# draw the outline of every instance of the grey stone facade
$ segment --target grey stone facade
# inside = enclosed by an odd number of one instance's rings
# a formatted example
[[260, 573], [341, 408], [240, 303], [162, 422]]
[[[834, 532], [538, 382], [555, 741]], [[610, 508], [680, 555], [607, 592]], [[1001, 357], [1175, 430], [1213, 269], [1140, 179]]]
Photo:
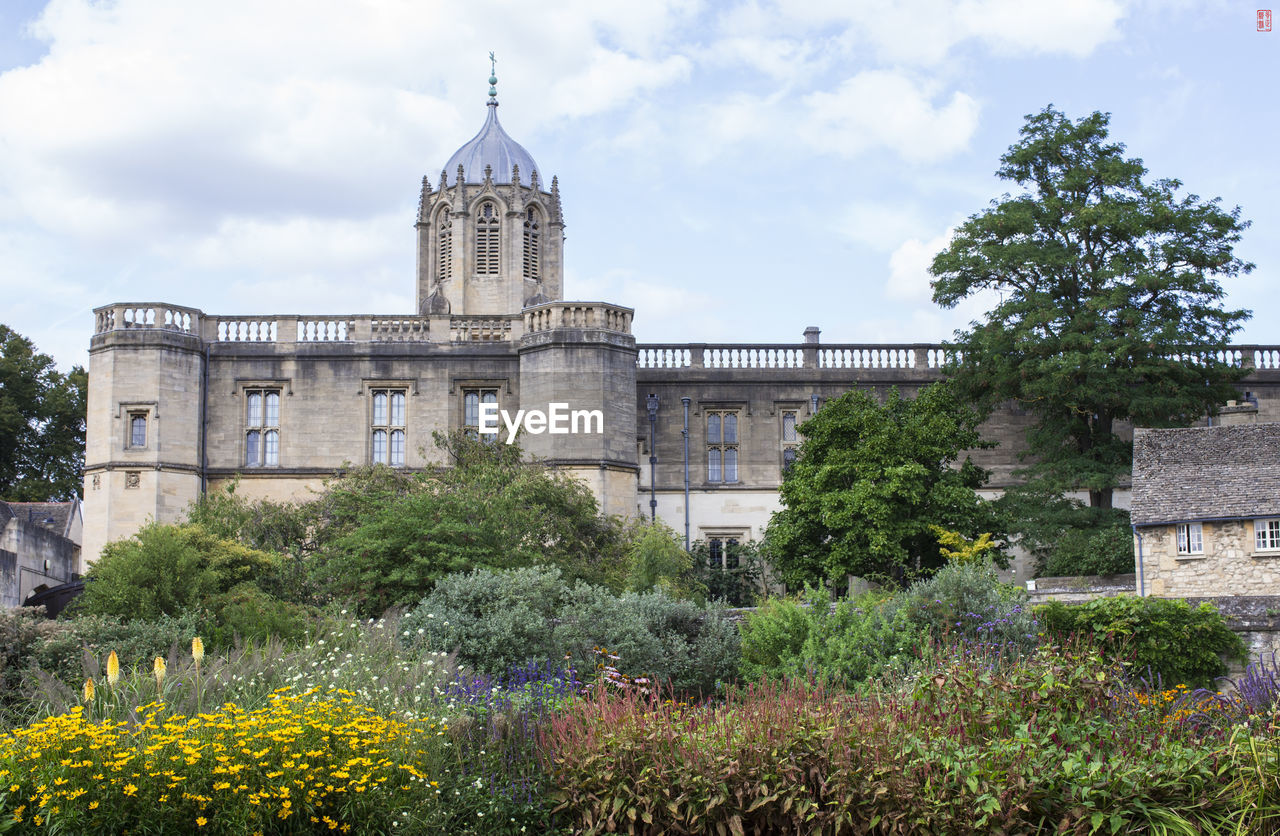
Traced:
[[55, 503], [0, 503], [0, 607], [17, 607], [32, 593], [71, 581], [79, 570], [81, 521], [79, 502]]
[[[654, 501], [657, 515], [692, 539], [756, 539], [778, 505], [777, 492], [787, 455], [800, 441], [793, 429], [823, 403], [858, 385], [882, 393], [895, 386], [908, 396], [939, 377], [945, 357], [942, 345], [823, 345], [817, 328], [806, 330], [803, 342], [783, 345], [636, 344], [630, 309], [606, 303], [563, 301], [564, 218], [558, 181], [546, 185], [528, 153], [501, 130], [494, 99], [481, 132], [455, 154], [435, 187], [424, 177], [415, 221], [417, 310], [410, 314], [309, 316], [289, 314], [217, 315], [168, 303], [117, 303], [98, 308], [91, 342], [85, 481], [85, 557], [92, 562], [106, 542], [131, 535], [148, 520], [175, 521], [198, 495], [238, 477], [243, 495], [281, 499], [303, 498], [343, 464], [381, 461], [415, 470], [439, 463], [431, 433], [466, 426], [469, 399], [489, 399], [506, 412], [552, 411], [555, 404], [601, 416], [601, 432], [559, 434], [527, 432], [520, 441], [528, 451], [590, 484], [606, 513], [647, 516]], [[1000, 446], [972, 452], [974, 460], [993, 471], [992, 495], [1012, 482], [1029, 417], [1012, 407], [992, 415], [983, 432]], [[1256, 396], [1255, 414], [1280, 420], [1280, 348], [1238, 347], [1232, 360], [1251, 369], [1246, 385]], [[689, 501], [686, 509], [683, 398], [689, 398]], [[647, 402], [657, 396], [652, 447]]]

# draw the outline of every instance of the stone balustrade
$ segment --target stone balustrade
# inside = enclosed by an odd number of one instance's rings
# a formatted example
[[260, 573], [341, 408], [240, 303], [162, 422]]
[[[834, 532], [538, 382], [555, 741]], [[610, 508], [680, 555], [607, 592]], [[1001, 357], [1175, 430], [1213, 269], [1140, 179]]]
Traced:
[[[196, 309], [164, 303], [119, 303], [94, 309], [96, 336], [117, 330], [152, 329], [193, 335], [209, 342], [245, 343], [334, 342], [489, 342], [510, 341], [527, 334], [565, 328], [598, 329], [631, 335], [633, 309], [601, 302], [560, 302], [533, 306], [514, 316], [398, 316], [376, 315], [320, 316], [299, 315], [209, 316]], [[762, 344], [655, 343], [638, 345], [638, 369], [892, 369], [940, 370], [952, 359], [963, 360], [955, 351], [942, 344], [822, 344], [818, 343]], [[1196, 351], [1174, 356], [1194, 365], [1216, 360], [1241, 369], [1280, 372], [1280, 345], [1239, 345], [1212, 352]]]
[[561, 328], [600, 329], [626, 334], [631, 334], [632, 309], [600, 302], [551, 302], [525, 309], [523, 313], [525, 335]]

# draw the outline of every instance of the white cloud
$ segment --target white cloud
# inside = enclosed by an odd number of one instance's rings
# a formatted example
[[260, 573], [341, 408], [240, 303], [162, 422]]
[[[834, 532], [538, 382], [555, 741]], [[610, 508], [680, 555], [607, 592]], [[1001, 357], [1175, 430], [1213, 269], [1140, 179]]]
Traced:
[[847, 238], [878, 250], [893, 250], [913, 236], [924, 225], [920, 215], [914, 208], [898, 203], [868, 202], [855, 203], [847, 207], [840, 217], [835, 229]]
[[883, 70], [868, 70], [847, 79], [833, 92], [819, 91], [804, 98], [808, 120], [804, 135], [816, 148], [845, 156], [854, 156], [871, 149], [882, 148], [893, 150], [908, 161], [923, 162], [941, 159], [965, 149], [977, 126], [979, 106], [974, 98], [956, 91], [944, 102], [935, 104], [936, 92], [931, 85], [919, 83], [901, 74]]
[[878, 339], [920, 340], [920, 334], [944, 334], [948, 340], [954, 331], [967, 328], [974, 321], [981, 321], [1000, 299], [993, 291], [981, 291], [963, 300], [950, 310], [933, 305], [931, 283], [933, 279], [928, 270], [935, 256], [949, 245], [955, 231], [953, 227], [930, 239], [912, 238], [902, 243], [889, 257], [889, 275], [883, 289], [885, 299], [907, 306], [907, 318], [868, 320], [867, 327], [882, 335]]

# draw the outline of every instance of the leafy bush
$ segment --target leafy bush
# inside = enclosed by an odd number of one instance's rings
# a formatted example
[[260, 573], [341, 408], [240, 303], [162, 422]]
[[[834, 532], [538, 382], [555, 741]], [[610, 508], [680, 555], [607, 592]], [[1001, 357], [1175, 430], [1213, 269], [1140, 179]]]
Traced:
[[603, 688], [573, 712], [563, 712], [545, 727], [545, 756], [556, 781], [555, 799], [580, 833], [718, 832], [723, 833], [888, 833], [1201, 832], [1233, 813], [1233, 804], [1205, 751], [1185, 743], [1126, 694], [1127, 684], [1097, 652], [1082, 646], [1074, 649], [1048, 648], [1010, 663], [960, 656], [919, 678], [912, 692], [856, 698], [798, 680], [749, 687], [716, 706], [687, 707]]
[[937, 639], [948, 637], [988, 643], [1009, 644], [1016, 648], [1030, 648], [1037, 643], [1038, 624], [1027, 606], [1025, 589], [1000, 582], [992, 566], [979, 564], [952, 562], [932, 576], [913, 585], [899, 599], [909, 621]]
[[1132, 530], [1125, 520], [1115, 524], [1092, 529], [1064, 531], [1058, 544], [1045, 560], [1040, 575], [1049, 577], [1081, 575], [1107, 575], [1133, 572], [1135, 567]]
[[1111, 658], [1130, 661], [1135, 676], [1168, 685], [1183, 684], [1200, 687], [1227, 673], [1227, 666], [1222, 657], [1243, 659], [1247, 651], [1241, 639], [1229, 629], [1216, 609], [1206, 603], [1193, 608], [1186, 601], [1124, 595], [1118, 597], [1100, 598], [1083, 604], [1069, 605], [1054, 601], [1035, 609], [1045, 633], [1061, 637], [1077, 634], [1093, 637]]
[[659, 591], [615, 596], [606, 590], [580, 582], [570, 587], [557, 567], [533, 567], [505, 572], [482, 570], [448, 576], [405, 618], [405, 628], [414, 644], [456, 654], [460, 663], [492, 676], [527, 663], [568, 662], [578, 670], [589, 670], [595, 665], [595, 647], [604, 647], [620, 658], [619, 667], [625, 674], [669, 680], [678, 691], [708, 691], [734, 671], [738, 652], [737, 633], [718, 606], [676, 600]]
[[485, 443], [461, 433], [437, 437], [437, 442], [452, 459], [452, 467], [382, 490], [383, 478], [376, 478], [374, 495], [387, 497], [372, 503], [359, 482], [353, 493], [340, 481], [321, 502], [337, 499], [345, 521], [335, 532], [323, 522], [315, 569], [331, 595], [353, 599], [363, 616], [378, 615], [391, 606], [411, 606], [447, 575], [479, 568], [506, 569], [542, 564], [558, 565], [568, 577], [612, 582], [624, 548], [623, 527], [616, 519], [602, 517], [595, 499], [586, 485], [566, 474], [522, 460], [518, 446]]
[[675, 532], [660, 521], [641, 525], [632, 532], [626, 554], [627, 570], [626, 586], [629, 591], [642, 592], [660, 589], [673, 597], [705, 600], [707, 588], [696, 579], [694, 558], [679, 545]]
[[850, 685], [865, 681], [887, 663], [919, 646], [925, 634], [909, 621], [906, 610], [893, 599], [874, 595], [840, 601], [834, 607], [829, 605], [825, 588], [808, 589], [804, 600], [771, 598], [742, 622], [742, 675], [748, 681], [789, 677], [813, 678], [823, 682]]
[[198, 525], [162, 525], [151, 522], [131, 538], [110, 543], [87, 573], [84, 593], [74, 605], [76, 611], [90, 614], [115, 616], [124, 620], [154, 619], [163, 615], [176, 616], [185, 611], [199, 608], [242, 583], [254, 583], [277, 572], [280, 564], [278, 557], [214, 536]]

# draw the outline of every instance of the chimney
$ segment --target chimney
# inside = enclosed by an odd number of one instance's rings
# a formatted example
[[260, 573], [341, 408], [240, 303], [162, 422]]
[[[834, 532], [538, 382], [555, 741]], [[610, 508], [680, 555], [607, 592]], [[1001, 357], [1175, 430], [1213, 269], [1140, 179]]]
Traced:
[[803, 333], [805, 344], [811, 344], [815, 345], [819, 343], [820, 329], [816, 326], [808, 326]]

